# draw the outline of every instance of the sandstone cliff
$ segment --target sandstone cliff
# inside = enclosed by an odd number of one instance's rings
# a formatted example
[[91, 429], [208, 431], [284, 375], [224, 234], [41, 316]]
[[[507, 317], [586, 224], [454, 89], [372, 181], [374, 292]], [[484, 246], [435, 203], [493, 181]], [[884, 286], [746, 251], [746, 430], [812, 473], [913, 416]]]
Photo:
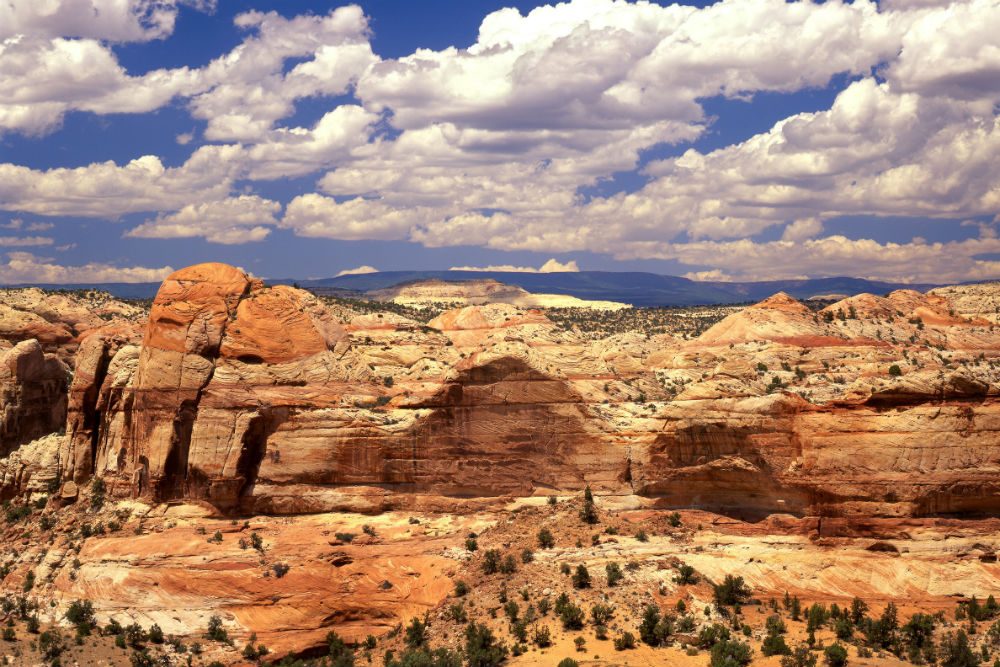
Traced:
[[856, 296], [817, 312], [782, 294], [728, 317], [694, 341], [621, 334], [595, 341], [552, 325], [544, 314], [499, 303], [446, 312], [425, 325], [391, 314], [355, 316], [342, 325], [311, 294], [289, 287], [267, 288], [232, 267], [214, 264], [186, 268], [167, 279], [154, 302], [141, 347], [124, 338], [82, 349], [73, 388], [66, 476], [81, 482], [95, 471], [120, 496], [203, 499], [226, 511], [293, 513], [344, 510], [375, 512], [398, 507], [452, 508], [501, 498], [578, 490], [589, 484], [603, 494], [636, 495], [643, 504], [711, 509], [751, 517], [782, 511], [803, 515], [893, 516], [994, 513], [1000, 509], [1000, 409], [997, 402], [1000, 335], [987, 320], [953, 313], [946, 297], [902, 291], [885, 297]]

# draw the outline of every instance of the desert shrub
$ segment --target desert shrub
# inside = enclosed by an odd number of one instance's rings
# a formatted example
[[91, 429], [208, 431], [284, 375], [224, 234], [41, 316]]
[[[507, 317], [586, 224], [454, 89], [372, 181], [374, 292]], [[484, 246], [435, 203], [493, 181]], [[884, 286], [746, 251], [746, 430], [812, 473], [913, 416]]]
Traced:
[[781, 655], [789, 655], [791, 651], [781, 634], [768, 634], [762, 643], [761, 652], [764, 656]]
[[487, 626], [474, 623], [470, 623], [465, 629], [465, 654], [468, 667], [495, 667], [503, 663], [507, 656], [508, 650], [504, 644], [497, 642], [492, 632]]
[[555, 544], [554, 536], [548, 528], [543, 528], [539, 530], [537, 537], [539, 548], [546, 549], [552, 548]]
[[956, 633], [948, 632], [941, 638], [940, 649], [941, 667], [976, 667], [980, 661], [972, 650], [965, 630], [960, 630]]
[[326, 635], [326, 639], [328, 660], [330, 667], [353, 667], [355, 659], [353, 651], [336, 632], [332, 631]]
[[824, 656], [826, 664], [830, 667], [846, 667], [848, 660], [848, 653], [845, 647], [838, 643], [828, 646], [824, 651]]
[[716, 623], [703, 627], [699, 633], [698, 640], [698, 647], [707, 649], [712, 648], [716, 643], [730, 639], [730, 631], [726, 626]]
[[418, 618], [414, 617], [406, 628], [404, 638], [404, 642], [408, 648], [413, 649], [424, 647], [427, 642], [427, 623]]
[[228, 642], [229, 638], [227, 632], [223, 626], [221, 618], [217, 615], [211, 616], [207, 627], [206, 638], [218, 642]]
[[591, 578], [588, 569], [583, 564], [579, 564], [576, 569], [572, 577], [572, 583], [574, 587], [578, 589], [589, 588], [591, 585]]
[[719, 605], [737, 605], [746, 603], [749, 599], [751, 594], [751, 590], [744, 582], [742, 577], [730, 575], [726, 575], [724, 581], [720, 584], [713, 585], [715, 601]]
[[607, 583], [609, 587], [615, 587], [624, 577], [621, 567], [616, 563], [608, 563], [606, 566]]
[[712, 647], [710, 657], [710, 667], [742, 667], [749, 664], [752, 659], [752, 650], [749, 645], [738, 640], [723, 640], [718, 642]]
[[693, 567], [687, 564], [681, 564], [678, 568], [678, 573], [675, 578], [675, 582], [680, 585], [693, 585], [698, 583], [698, 578]]
[[566, 603], [558, 612], [559, 616], [564, 628], [570, 630], [578, 630], [582, 628], [584, 623], [584, 613], [581, 608], [571, 603]]
[[781, 667], [815, 667], [817, 662], [817, 656], [810, 651], [808, 646], [800, 645], [788, 655], [784, 656], [781, 660]]
[[607, 625], [613, 616], [614, 611], [612, 607], [608, 605], [600, 603], [597, 603], [591, 607], [591, 618], [595, 626], [603, 625]]
[[620, 651], [634, 649], [636, 645], [636, 641], [634, 636], [631, 632], [625, 631], [615, 638], [613, 643], [615, 650]]
[[499, 567], [500, 572], [504, 574], [512, 574], [517, 571], [517, 562], [513, 555], [507, 554], [502, 560]]
[[499, 571], [501, 558], [499, 550], [491, 549], [485, 552], [482, 567], [484, 574], [494, 574]]
[[468, 592], [468, 585], [464, 580], [460, 580], [455, 583], [454, 593], [456, 597], [464, 597]]

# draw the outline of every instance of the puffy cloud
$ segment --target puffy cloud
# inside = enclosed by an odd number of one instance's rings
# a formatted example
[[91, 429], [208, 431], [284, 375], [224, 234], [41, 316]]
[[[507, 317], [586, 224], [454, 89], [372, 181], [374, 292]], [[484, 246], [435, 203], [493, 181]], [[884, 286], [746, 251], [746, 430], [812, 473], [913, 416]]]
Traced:
[[[193, 116], [209, 121], [205, 136], [212, 140], [255, 141], [267, 132], [277, 120], [293, 112], [295, 100], [306, 97], [339, 95], [347, 91], [349, 87], [366, 68], [377, 60], [369, 45], [367, 19], [359, 6], [352, 5], [338, 8], [323, 16], [309, 14], [287, 19], [274, 12], [247, 12], [236, 17], [236, 25], [252, 34], [229, 54], [212, 61], [199, 75], [211, 87], [192, 98], [191, 105]], [[292, 58], [307, 58], [284, 73], [285, 61]]]
[[[995, 0], [972, 0], [968, 2], [952, 2], [933, 11], [907, 12], [899, 20], [909, 23], [902, 36], [899, 55], [886, 68], [886, 79], [900, 90], [931, 95], [939, 95], [960, 99], [996, 99], [1000, 92], [1000, 46], [997, 41], [997, 35], [1000, 30], [1000, 8]], [[937, 5], [936, 0], [919, 3], [924, 7]]]
[[697, 281], [704, 281], [727, 282], [733, 280], [732, 276], [718, 269], [704, 271], [690, 272], [684, 274], [683, 277]]
[[564, 263], [560, 262], [554, 258], [550, 258], [540, 268], [510, 265], [492, 265], [484, 267], [460, 266], [452, 267], [448, 270], [455, 271], [496, 272], [543, 273], [566, 272], [579, 272], [580, 270], [576, 261], [572, 260]]
[[336, 274], [337, 277], [348, 275], [357, 275], [375, 273], [379, 272], [378, 268], [368, 265], [363, 265], [352, 269], [346, 269], [341, 271]]
[[0, 246], [11, 247], [21, 247], [44, 246], [52, 245], [54, 243], [53, 238], [36, 236], [26, 237], [0, 236]]
[[127, 232], [126, 236], [144, 238], [178, 238], [203, 237], [208, 241], [224, 244], [237, 244], [263, 240], [270, 232], [270, 227], [277, 224], [276, 216], [281, 210], [281, 204], [253, 195], [244, 195], [228, 199], [184, 206], [180, 211], [169, 215], [161, 215]]
[[165, 167], [157, 156], [146, 155], [121, 166], [109, 161], [75, 168], [57, 168], [44, 171], [7, 163], [0, 163], [0, 209], [56, 216], [114, 217], [133, 212], [179, 209], [187, 204], [224, 199], [229, 193], [239, 168], [234, 159], [241, 154], [241, 146], [207, 146], [199, 149], [183, 165], [173, 168]]
[[[747, 239], [731, 241], [706, 241], [669, 244], [650, 244], [644, 249], [635, 249], [634, 257], [674, 259], [688, 265], [723, 266], [735, 279], [744, 280], [786, 279], [807, 276], [829, 276], [852, 275], [871, 279], [939, 283], [992, 279], [1000, 275], [1000, 261], [981, 258], [1000, 253], [1000, 238], [980, 238], [942, 243], [928, 243], [916, 238], [908, 243], [881, 243], [868, 239], [851, 239], [837, 235], [801, 242], [781, 241], [757, 243]], [[700, 275], [711, 275], [715, 271], [709, 271]]]
[[144, 41], [165, 37], [173, 31], [179, 5], [189, 5], [204, 11], [213, 11], [215, 0], [35, 0], [28, 2], [0, 2], [0, 38], [21, 34], [31, 34], [49, 36], [84, 37], [121, 42]]
[[814, 217], [809, 217], [794, 221], [787, 226], [783, 232], [782, 236], [782, 240], [787, 241], [802, 241], [816, 236], [823, 231], [823, 225], [822, 221]]
[[103, 263], [90, 263], [78, 266], [67, 266], [56, 264], [53, 259], [41, 257], [25, 252], [9, 252], [6, 263], [0, 262], [0, 283], [5, 284], [32, 283], [54, 283], [58, 284], [77, 283], [134, 282], [159, 282], [175, 270], [169, 266], [158, 268], [136, 267], [118, 267]]
[[[97, 113], [141, 113], [158, 109], [178, 97], [189, 99], [193, 116], [209, 121], [205, 136], [211, 140], [256, 141], [273, 126], [273, 122], [292, 113], [297, 98], [343, 94], [366, 67], [376, 60], [367, 39], [367, 20], [358, 6], [341, 7], [324, 16], [304, 15], [287, 20], [276, 13], [247, 12], [236, 17], [237, 26], [251, 32], [240, 46], [200, 68], [160, 69], [132, 77], [121, 66], [112, 50], [98, 39], [146, 39], [171, 33], [177, 4], [169, 2], [134, 2], [127, 8], [118, 1], [114, 15], [137, 30], [109, 30], [92, 38], [68, 39], [64, 37], [95, 32], [60, 27], [88, 3], [59, 2], [50, 16], [21, 21], [24, 31], [12, 30], [6, 36], [0, 28], [0, 131], [11, 130], [38, 135], [57, 127], [68, 110], [79, 110]], [[284, 74], [286, 60], [294, 58], [306, 59]], [[104, 5], [108, 0], [90, 0]], [[88, 10], [101, 11], [96, 5]]]
[[782, 0], [727, 0], [703, 9], [680, 5], [632, 4], [614, 0], [577, 0], [538, 8], [523, 16], [512, 8], [490, 13], [482, 22], [477, 42], [468, 49], [420, 50], [409, 56], [372, 65], [358, 81], [358, 96], [374, 108], [392, 108], [396, 126], [409, 130], [441, 122], [487, 129], [627, 128], [668, 119], [690, 122], [703, 118], [698, 99], [720, 94], [743, 95], [762, 90], [789, 90], [824, 84], [838, 72], [862, 73], [896, 51], [898, 37], [871, 2], [787, 3]]
[[348, 240], [374, 239], [387, 240], [405, 239], [413, 227], [426, 221], [428, 211], [419, 208], [405, 209], [393, 208], [380, 201], [358, 197], [339, 202], [335, 199], [316, 194], [308, 194], [294, 198], [288, 205], [281, 223], [283, 227], [290, 228], [301, 236]]
[[356, 150], [367, 145], [371, 127], [378, 119], [377, 115], [368, 112], [356, 105], [342, 105], [324, 115], [311, 129], [299, 128], [284, 128], [266, 132], [259, 142], [245, 149], [239, 161], [245, 164], [248, 178], [263, 180], [305, 175], [347, 159]]

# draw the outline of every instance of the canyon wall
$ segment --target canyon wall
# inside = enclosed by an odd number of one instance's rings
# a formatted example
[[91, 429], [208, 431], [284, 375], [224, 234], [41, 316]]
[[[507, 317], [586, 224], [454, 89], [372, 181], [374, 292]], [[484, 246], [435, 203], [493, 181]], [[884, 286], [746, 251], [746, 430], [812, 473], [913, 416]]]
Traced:
[[98, 473], [116, 495], [156, 499], [200, 498], [227, 512], [297, 513], [339, 510], [374, 512], [401, 507], [453, 509], [518, 496], [577, 491], [590, 484], [600, 494], [632, 495], [652, 506], [704, 508], [748, 517], [780, 512], [803, 515], [887, 516], [995, 514], [1000, 507], [1000, 406], [997, 401], [1000, 336], [991, 322], [953, 312], [948, 298], [901, 291], [886, 298], [862, 295], [816, 312], [782, 294], [730, 316], [693, 341], [623, 332], [594, 342], [552, 324], [542, 313], [499, 304], [463, 307], [421, 324], [390, 313], [363, 315], [339, 312], [294, 287], [266, 287], [230, 266], [211, 264], [187, 268], [169, 277], [157, 295], [140, 345], [127, 334], [92, 336], [80, 350], [71, 396], [63, 476], [79, 483]]

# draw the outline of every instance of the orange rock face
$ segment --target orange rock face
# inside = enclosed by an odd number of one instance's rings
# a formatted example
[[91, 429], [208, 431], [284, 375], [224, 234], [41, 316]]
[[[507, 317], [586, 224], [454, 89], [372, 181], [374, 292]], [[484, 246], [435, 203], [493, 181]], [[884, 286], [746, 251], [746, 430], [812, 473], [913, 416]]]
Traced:
[[69, 370], [64, 364], [52, 355], [46, 355], [37, 341], [27, 340], [0, 354], [0, 456], [4, 456], [29, 441], [60, 429], [65, 422], [66, 412], [66, 394]]
[[[283, 514], [345, 510], [376, 512], [400, 507], [453, 508], [592, 485], [600, 493], [632, 496], [650, 506], [691, 507], [755, 517], [775, 513], [856, 517], [1000, 511], [1000, 408], [997, 403], [1000, 336], [988, 322], [950, 314], [946, 298], [899, 291], [885, 298], [862, 294], [816, 313], [783, 293], [730, 316], [693, 341], [629, 334], [593, 341], [552, 325], [543, 313], [497, 304], [448, 311], [425, 325], [388, 314], [359, 316], [342, 325], [313, 295], [290, 287], [266, 288], [230, 266], [200, 265], [173, 274], [159, 291], [141, 347], [101, 343], [106, 367], [96, 396], [72, 401], [71, 458], [81, 482], [93, 467], [120, 496], [205, 499], [221, 509]], [[85, 348], [78, 373], [82, 387], [97, 374]]]

